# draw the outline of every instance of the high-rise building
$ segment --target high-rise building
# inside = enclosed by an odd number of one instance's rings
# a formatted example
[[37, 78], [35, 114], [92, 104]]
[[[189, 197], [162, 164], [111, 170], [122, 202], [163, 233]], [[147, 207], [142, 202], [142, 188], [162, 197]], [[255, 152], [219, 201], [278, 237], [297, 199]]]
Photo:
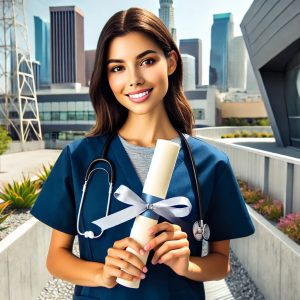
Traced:
[[183, 87], [184, 91], [190, 91], [195, 90], [195, 57], [192, 56], [188, 54], [182, 54], [181, 57], [182, 57], [183, 69]]
[[247, 57], [247, 75], [246, 88], [247, 92], [255, 94], [259, 94], [260, 93], [256, 77], [255, 76], [252, 65], [251, 64], [248, 55]]
[[86, 50], [85, 53], [85, 64], [86, 82], [86, 86], [89, 86], [90, 84], [91, 77], [93, 70], [95, 62], [96, 50]]
[[[39, 81], [40, 85], [48, 86], [51, 84], [50, 69], [50, 24], [39, 17], [34, 15], [35, 38], [35, 59], [40, 62], [40, 67]], [[36, 82], [37, 80], [39, 78], [36, 78]]]
[[176, 43], [177, 39], [176, 29], [174, 26], [174, 13], [173, 0], [160, 0], [159, 17], [163, 22], [170, 32], [171, 33], [174, 40]]
[[187, 54], [191, 55], [195, 57], [195, 81], [197, 86], [201, 86], [202, 84], [202, 41], [199, 39], [182, 39], [181, 38], [179, 48], [180, 46], [180, 52], [183, 54]]
[[51, 33], [51, 76], [53, 84], [62, 84], [66, 86], [73, 86], [77, 87], [86, 83], [85, 78], [85, 63], [84, 40], [84, 16], [82, 11], [78, 7], [72, 6], [62, 6], [60, 7], [50, 7]]
[[209, 80], [209, 84], [215, 86], [222, 91], [228, 91], [228, 54], [229, 42], [233, 37], [233, 28], [232, 13], [225, 13], [223, 14], [214, 14], [214, 20], [211, 31], [211, 46], [210, 59]]
[[228, 62], [229, 60], [228, 69], [228, 88], [238, 89], [244, 91], [246, 88], [247, 65], [247, 57], [245, 44], [242, 36], [238, 36], [229, 41], [229, 45]]

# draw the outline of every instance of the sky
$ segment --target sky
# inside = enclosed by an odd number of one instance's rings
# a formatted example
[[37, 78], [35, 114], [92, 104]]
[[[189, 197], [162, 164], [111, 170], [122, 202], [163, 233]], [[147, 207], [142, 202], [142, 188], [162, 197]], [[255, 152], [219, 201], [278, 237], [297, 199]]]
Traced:
[[[213, 14], [230, 12], [233, 14], [234, 28], [234, 32], [235, 36], [242, 35], [239, 26], [246, 12], [254, 0], [174, 0], [174, 15], [175, 27], [177, 31], [177, 40], [188, 38], [198, 38], [202, 40], [203, 58], [202, 56], [203, 68], [203, 84], [208, 84], [208, 77], [210, 49], [210, 33], [213, 20]], [[85, 41], [85, 50], [90, 50], [95, 49], [100, 32], [106, 22], [115, 12], [133, 7], [141, 7], [151, 11], [158, 16], [159, 4], [159, 0], [63, 0], [24, 0], [25, 10], [27, 19], [29, 40], [29, 45], [34, 45], [34, 25], [33, 16], [35, 15], [49, 21], [49, 6], [77, 5], [84, 13]], [[30, 49], [34, 59], [34, 49]]]

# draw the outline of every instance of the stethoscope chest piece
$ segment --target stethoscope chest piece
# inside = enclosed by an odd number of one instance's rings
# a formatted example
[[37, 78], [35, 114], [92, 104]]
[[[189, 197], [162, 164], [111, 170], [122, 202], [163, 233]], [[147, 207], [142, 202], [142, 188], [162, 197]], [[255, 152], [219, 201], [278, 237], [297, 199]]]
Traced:
[[203, 224], [203, 221], [195, 221], [195, 223], [193, 225], [193, 233], [196, 240], [199, 241], [203, 240], [203, 239], [207, 241], [209, 239], [210, 235], [210, 230], [208, 225], [207, 224]]

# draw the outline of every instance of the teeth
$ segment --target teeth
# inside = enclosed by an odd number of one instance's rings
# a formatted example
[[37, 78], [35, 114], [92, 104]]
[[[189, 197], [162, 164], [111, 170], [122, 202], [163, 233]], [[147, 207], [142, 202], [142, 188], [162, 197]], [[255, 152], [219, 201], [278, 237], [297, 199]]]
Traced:
[[130, 98], [134, 98], [135, 99], [140, 98], [148, 94], [150, 92], [148, 91], [144, 91], [146, 92], [135, 94], [129, 95]]

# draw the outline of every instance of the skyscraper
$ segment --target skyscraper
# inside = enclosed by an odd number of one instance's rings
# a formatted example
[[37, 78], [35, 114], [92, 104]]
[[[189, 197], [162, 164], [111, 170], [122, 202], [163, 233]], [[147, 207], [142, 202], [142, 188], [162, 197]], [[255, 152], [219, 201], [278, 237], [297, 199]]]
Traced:
[[195, 90], [195, 57], [192, 56], [188, 54], [182, 54], [181, 57], [182, 57], [183, 69], [183, 87], [184, 91], [191, 91]]
[[202, 84], [202, 41], [199, 39], [181, 39], [180, 42], [180, 52], [183, 54], [187, 54], [191, 55], [195, 57], [195, 81], [197, 86], [201, 86]]
[[173, 38], [176, 43], [177, 40], [176, 29], [174, 26], [174, 13], [173, 0], [160, 0], [159, 17], [161, 19], [172, 35]]
[[74, 6], [63, 6], [59, 7], [50, 7], [51, 31], [51, 76], [53, 84], [63, 84], [69, 86], [85, 85], [85, 63], [84, 40], [84, 16], [82, 11], [78, 8]]
[[215, 86], [222, 91], [228, 91], [228, 54], [229, 42], [233, 37], [233, 28], [232, 13], [225, 13], [223, 14], [214, 14], [214, 20], [211, 31], [211, 44], [210, 61], [209, 80], [209, 84]]
[[232, 88], [241, 90], [245, 90], [246, 88], [247, 63], [247, 57], [245, 44], [242, 36], [238, 36], [233, 38], [229, 43], [229, 51], [228, 55], [229, 57], [228, 62], [229, 60], [228, 71], [228, 88]]
[[85, 63], [86, 81], [86, 86], [89, 86], [90, 84], [91, 77], [93, 70], [95, 62], [96, 50], [86, 50], [85, 53]]
[[44, 85], [48, 86], [51, 82], [50, 71], [50, 24], [39, 17], [34, 15], [35, 37], [35, 59], [40, 63], [40, 67], [39, 81], [40, 85]]

